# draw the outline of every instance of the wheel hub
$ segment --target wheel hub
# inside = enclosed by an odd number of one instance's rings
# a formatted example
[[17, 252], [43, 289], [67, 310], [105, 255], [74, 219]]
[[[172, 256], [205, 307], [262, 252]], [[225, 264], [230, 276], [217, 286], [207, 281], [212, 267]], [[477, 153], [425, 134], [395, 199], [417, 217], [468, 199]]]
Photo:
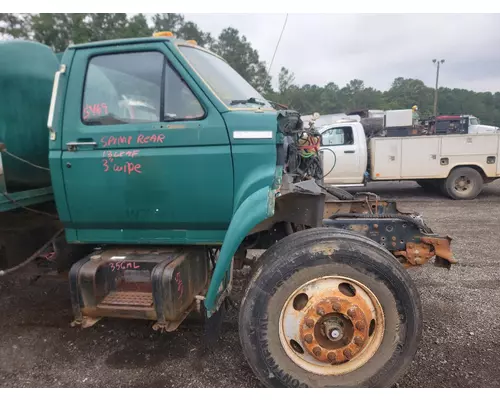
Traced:
[[466, 191], [470, 189], [471, 183], [470, 179], [464, 176], [460, 176], [455, 182], [455, 189], [459, 191]]
[[301, 335], [304, 348], [318, 361], [334, 364], [340, 364], [349, 360], [356, 356], [363, 348], [367, 338], [369, 321], [364, 310], [366, 307], [358, 301], [352, 301], [338, 297], [329, 297], [311, 305], [302, 321], [301, 328]]
[[280, 319], [280, 339], [287, 354], [299, 366], [312, 372], [325, 375], [339, 375], [357, 369], [369, 360], [379, 347], [383, 337], [384, 317], [381, 305], [371, 291], [360, 283], [349, 278], [339, 277], [323, 277], [304, 284], [291, 295], [283, 308]]
[[334, 317], [328, 319], [323, 322], [322, 331], [323, 333], [330, 341], [337, 342], [343, 339], [344, 335], [343, 323]]

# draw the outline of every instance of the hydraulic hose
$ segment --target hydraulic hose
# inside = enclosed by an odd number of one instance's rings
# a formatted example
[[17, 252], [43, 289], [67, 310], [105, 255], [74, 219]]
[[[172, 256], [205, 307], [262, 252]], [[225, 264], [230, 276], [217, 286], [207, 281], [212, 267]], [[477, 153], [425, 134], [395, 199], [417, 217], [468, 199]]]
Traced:
[[30, 263], [42, 254], [51, 244], [55, 239], [63, 233], [64, 229], [60, 229], [57, 233], [50, 238], [41, 248], [34, 253], [28, 258], [19, 264], [11, 268], [4, 270], [0, 270], [0, 277], [1, 277], [14, 272], [24, 267]]

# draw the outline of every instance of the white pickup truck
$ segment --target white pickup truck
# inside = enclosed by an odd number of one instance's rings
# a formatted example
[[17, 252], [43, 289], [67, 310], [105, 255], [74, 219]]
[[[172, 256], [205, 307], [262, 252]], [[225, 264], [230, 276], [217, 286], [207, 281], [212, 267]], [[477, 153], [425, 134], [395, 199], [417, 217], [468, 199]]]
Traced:
[[373, 137], [367, 140], [363, 126], [355, 120], [345, 120], [318, 128], [321, 135], [321, 149], [323, 154], [324, 184], [334, 186], [354, 186], [363, 185], [370, 181], [392, 181], [415, 180], [425, 189], [439, 189], [445, 194], [454, 199], [473, 199], [480, 193], [484, 185], [500, 177], [500, 133], [490, 133], [431, 135], [395, 137]]

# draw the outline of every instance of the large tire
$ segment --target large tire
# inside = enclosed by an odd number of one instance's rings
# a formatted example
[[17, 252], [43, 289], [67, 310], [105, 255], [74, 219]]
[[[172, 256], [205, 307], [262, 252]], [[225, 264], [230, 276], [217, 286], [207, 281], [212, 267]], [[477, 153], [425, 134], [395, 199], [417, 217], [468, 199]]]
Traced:
[[442, 190], [444, 194], [455, 200], [470, 200], [475, 198], [479, 195], [483, 188], [484, 182], [480, 173], [475, 169], [468, 167], [462, 167], [452, 170], [447, 179], [442, 184]]
[[[240, 338], [244, 353], [253, 371], [263, 384], [270, 387], [391, 387], [409, 366], [416, 352], [422, 329], [422, 315], [419, 295], [410, 277], [397, 260], [384, 248], [371, 240], [354, 233], [330, 228], [316, 228], [299, 232], [285, 238], [268, 249], [257, 262], [256, 271], [248, 287], [240, 308], [239, 323]], [[358, 289], [363, 288], [373, 295], [379, 305], [374, 309], [383, 311], [377, 323], [370, 322], [370, 328], [356, 324], [354, 333], [364, 332], [362, 351], [341, 361], [346, 350], [340, 349], [340, 365], [332, 365], [338, 361], [322, 363], [313, 358], [307, 343], [312, 343], [304, 336], [304, 341], [287, 344], [284, 333], [294, 324], [283, 324], [281, 318], [289, 318], [288, 310], [303, 293], [297, 292], [297, 288], [313, 288], [316, 282], [337, 282], [335, 276], [351, 283], [352, 294], [339, 295], [341, 284], [331, 287], [318, 298], [310, 297], [299, 313], [320, 312], [317, 305], [319, 300], [333, 302], [340, 300], [342, 307], [358, 297]], [[346, 321], [347, 325], [351, 317], [351, 333], [360, 308], [353, 315], [350, 307]], [[319, 341], [321, 334], [316, 337], [316, 328], [323, 319], [335, 314], [326, 314], [322, 309], [323, 315], [314, 326], [314, 340]], [[306, 318], [299, 329], [311, 329], [312, 323]], [[355, 336], [348, 346], [359, 345]], [[345, 327], [343, 340], [350, 341]], [[304, 356], [310, 358], [315, 365], [303, 360]], [[321, 357], [327, 356], [330, 361], [330, 353], [321, 353]], [[341, 297], [323, 297], [333, 293]], [[331, 309], [340, 311], [338, 304]], [[326, 373], [317, 373], [318, 368]]]

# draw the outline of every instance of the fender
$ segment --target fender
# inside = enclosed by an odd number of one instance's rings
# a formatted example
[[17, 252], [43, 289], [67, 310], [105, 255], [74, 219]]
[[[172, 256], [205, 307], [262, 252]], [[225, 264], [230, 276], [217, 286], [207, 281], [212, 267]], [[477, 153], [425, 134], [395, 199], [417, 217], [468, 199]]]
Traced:
[[243, 240], [254, 227], [266, 219], [274, 215], [275, 195], [275, 190], [268, 186], [258, 190], [245, 199], [237, 209], [232, 218], [228, 229], [225, 236], [207, 293], [205, 301], [205, 306], [208, 318], [215, 312], [217, 308], [216, 304], [218, 291], [221, 284], [230, 267], [232, 258]]

